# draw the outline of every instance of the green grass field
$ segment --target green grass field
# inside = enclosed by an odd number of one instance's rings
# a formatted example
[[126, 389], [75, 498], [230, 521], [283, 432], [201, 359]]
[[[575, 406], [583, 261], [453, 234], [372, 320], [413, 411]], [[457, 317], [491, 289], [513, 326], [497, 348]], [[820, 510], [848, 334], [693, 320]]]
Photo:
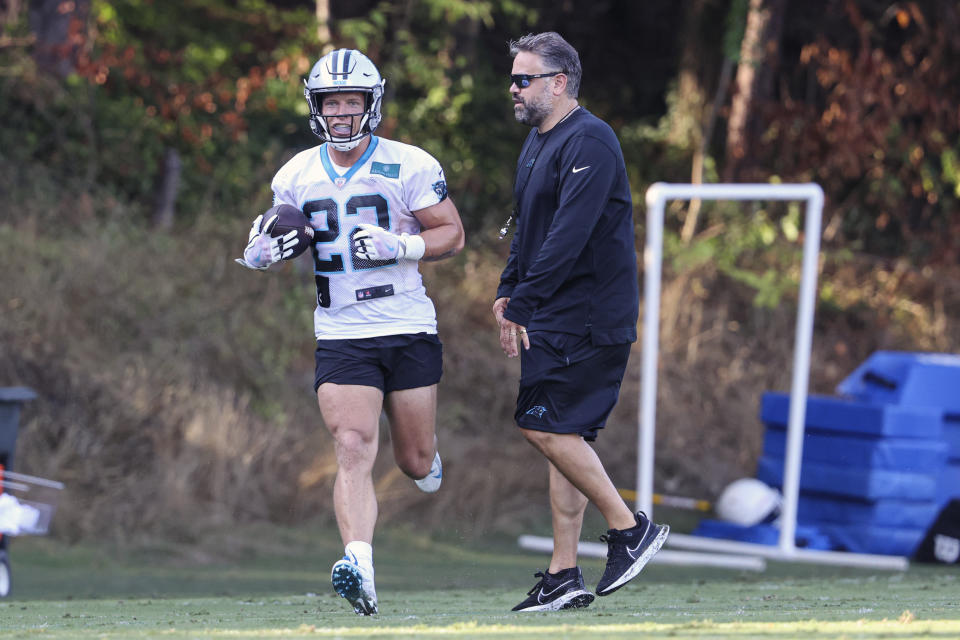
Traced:
[[[402, 529], [381, 534], [376, 542], [377, 584], [381, 614], [371, 618], [357, 617], [329, 586], [328, 571], [341, 550], [332, 531], [262, 529], [219, 534], [185, 548], [170, 545], [142, 546], [135, 552], [111, 552], [108, 547], [69, 546], [44, 538], [25, 538], [12, 541], [13, 594], [0, 602], [0, 638], [58, 639], [181, 638], [639, 638], [960, 638], [960, 576], [954, 569], [916, 565], [905, 573], [771, 563], [765, 573], [650, 565], [633, 583], [584, 610], [516, 615], [509, 611], [534, 583], [532, 573], [545, 564], [547, 556], [523, 552], [507, 539], [486, 540], [480, 545], [457, 539], [436, 540]], [[601, 574], [602, 560], [587, 559], [582, 564], [589, 587]]]

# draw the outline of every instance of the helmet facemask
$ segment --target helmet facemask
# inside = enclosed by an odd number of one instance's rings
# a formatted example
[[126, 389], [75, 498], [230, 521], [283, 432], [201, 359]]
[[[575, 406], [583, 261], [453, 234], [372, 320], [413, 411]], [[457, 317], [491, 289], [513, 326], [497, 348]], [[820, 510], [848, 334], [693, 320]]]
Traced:
[[[314, 66], [305, 82], [304, 94], [310, 109], [309, 123], [313, 133], [339, 151], [348, 151], [359, 145], [363, 138], [371, 134], [380, 123], [384, 81], [375, 66], [365, 55], [355, 50], [339, 49], [321, 58]], [[365, 107], [362, 113], [352, 114], [352, 118], [361, 118], [360, 126], [355, 133], [352, 126], [350, 136], [338, 136], [329, 128], [328, 119], [333, 116], [323, 116], [322, 103], [326, 93], [359, 92], [365, 96]]]
[[[323, 115], [323, 99], [332, 93], [342, 93], [338, 91], [333, 92], [325, 91], [314, 91], [308, 95], [308, 100], [311, 104], [311, 113], [310, 122], [311, 130], [322, 140], [329, 143], [333, 148], [342, 151], [347, 151], [355, 147], [368, 135], [372, 132], [370, 127], [372, 95], [368, 92], [363, 92], [365, 104], [363, 111], [355, 113], [347, 113], [332, 115]], [[330, 121], [336, 119], [342, 120], [346, 118], [350, 118], [350, 132], [345, 135], [338, 135]], [[359, 118], [359, 127], [355, 126]], [[359, 93], [351, 90], [352, 93]]]

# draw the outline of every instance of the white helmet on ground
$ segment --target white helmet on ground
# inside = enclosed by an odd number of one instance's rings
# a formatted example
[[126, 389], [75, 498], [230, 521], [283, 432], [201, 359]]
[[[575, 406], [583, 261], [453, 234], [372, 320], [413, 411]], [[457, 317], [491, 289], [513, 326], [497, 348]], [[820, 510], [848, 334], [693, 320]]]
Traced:
[[779, 521], [782, 498], [780, 492], [759, 480], [752, 478], [743, 478], [733, 482], [725, 488], [716, 502], [715, 509], [717, 516], [722, 520], [744, 526], [752, 526], [763, 523], [778, 525]]
[[[310, 109], [309, 123], [314, 134], [340, 151], [347, 151], [356, 147], [364, 137], [371, 134], [381, 122], [381, 108], [385, 81], [372, 61], [360, 51], [351, 49], [339, 49], [325, 55], [316, 62], [305, 82], [304, 94]], [[360, 92], [365, 94], [367, 100], [363, 114], [358, 114], [361, 120], [358, 132], [347, 137], [333, 136], [322, 113], [323, 95], [338, 92]]]

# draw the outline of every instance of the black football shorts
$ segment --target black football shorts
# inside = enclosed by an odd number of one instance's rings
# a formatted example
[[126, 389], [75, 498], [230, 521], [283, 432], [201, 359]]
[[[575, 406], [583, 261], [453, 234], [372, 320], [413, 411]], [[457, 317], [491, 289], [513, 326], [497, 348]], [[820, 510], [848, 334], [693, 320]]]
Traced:
[[375, 387], [386, 393], [393, 391], [423, 387], [438, 383], [442, 374], [442, 344], [436, 334], [419, 333], [356, 339], [317, 340], [314, 391], [325, 382], [347, 385], [359, 385]]
[[516, 423], [523, 428], [562, 434], [578, 432], [586, 441], [594, 441], [617, 401], [630, 351], [630, 344], [594, 346], [589, 335], [584, 336], [544, 331], [533, 331], [528, 334], [530, 342], [530, 350], [521, 348], [521, 376], [515, 416]]

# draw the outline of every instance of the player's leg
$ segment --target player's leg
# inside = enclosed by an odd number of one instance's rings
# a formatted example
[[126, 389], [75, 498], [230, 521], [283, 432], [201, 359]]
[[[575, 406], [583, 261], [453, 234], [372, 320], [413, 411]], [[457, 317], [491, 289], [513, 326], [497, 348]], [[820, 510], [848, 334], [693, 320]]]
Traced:
[[318, 401], [324, 421], [333, 438], [338, 467], [334, 485], [334, 506], [337, 523], [345, 548], [345, 556], [332, 566], [331, 581], [336, 592], [350, 602], [357, 614], [368, 615], [377, 613], [377, 598], [375, 589], [372, 550], [372, 539], [377, 516], [377, 505], [371, 471], [378, 451], [379, 419], [383, 397], [379, 389], [367, 386], [324, 383], [317, 388]]
[[345, 544], [355, 540], [371, 543], [377, 515], [377, 507], [372, 472], [378, 449], [379, 419], [384, 395], [379, 389], [367, 386], [324, 383], [319, 386], [317, 392], [318, 401], [324, 421], [334, 440], [334, 446], [338, 467], [334, 487], [334, 508], [341, 536]]
[[377, 599], [374, 581], [372, 539], [377, 516], [377, 505], [372, 476], [372, 471], [378, 450], [379, 420], [383, 402], [383, 373], [377, 357], [380, 346], [377, 338], [351, 340], [317, 340], [315, 386], [318, 401], [325, 423], [333, 438], [338, 467], [334, 485], [334, 506], [336, 518], [345, 547], [344, 557], [332, 566], [331, 581], [336, 592], [349, 601], [357, 614], [369, 615], [377, 612]]
[[415, 481], [419, 488], [428, 493], [438, 491], [442, 480], [442, 465], [436, 445], [437, 384], [442, 376], [442, 346], [436, 334], [420, 333], [392, 337], [392, 346], [384, 351], [386, 400], [385, 407], [389, 419], [395, 459], [400, 469]]
[[398, 466], [409, 477], [418, 480], [428, 476], [437, 454], [436, 443], [436, 406], [437, 388], [435, 384], [425, 387], [393, 391], [386, 396], [385, 405], [389, 421], [395, 459]]

